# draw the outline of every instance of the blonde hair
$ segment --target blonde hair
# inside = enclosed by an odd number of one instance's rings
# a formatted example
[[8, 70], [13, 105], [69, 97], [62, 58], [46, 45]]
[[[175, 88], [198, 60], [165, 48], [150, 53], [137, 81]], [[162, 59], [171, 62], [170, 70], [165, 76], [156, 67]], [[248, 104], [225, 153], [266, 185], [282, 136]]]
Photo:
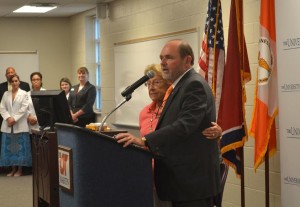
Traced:
[[172, 83], [167, 80], [163, 78], [161, 69], [161, 65], [159, 64], [151, 64], [147, 66], [146, 67], [144, 71], [145, 76], [151, 69], [155, 74], [155, 76], [158, 76], [162, 78], [167, 87], [169, 87], [171, 84]]
[[144, 71], [145, 76], [148, 72], [152, 70], [154, 73], [155, 71], [155, 75], [157, 76], [161, 76], [162, 78], [161, 66], [158, 64], [151, 64], [147, 66], [146, 67]]

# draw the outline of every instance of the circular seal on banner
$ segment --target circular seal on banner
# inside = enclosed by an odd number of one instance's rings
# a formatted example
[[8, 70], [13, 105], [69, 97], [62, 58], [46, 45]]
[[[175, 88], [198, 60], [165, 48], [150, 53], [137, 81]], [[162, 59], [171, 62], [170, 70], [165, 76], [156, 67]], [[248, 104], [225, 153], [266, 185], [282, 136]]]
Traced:
[[268, 84], [270, 76], [271, 76], [273, 66], [274, 62], [274, 59], [270, 44], [269, 39], [265, 37], [261, 37], [259, 41], [259, 47], [260, 47], [258, 60], [258, 84], [260, 85], [264, 85]]

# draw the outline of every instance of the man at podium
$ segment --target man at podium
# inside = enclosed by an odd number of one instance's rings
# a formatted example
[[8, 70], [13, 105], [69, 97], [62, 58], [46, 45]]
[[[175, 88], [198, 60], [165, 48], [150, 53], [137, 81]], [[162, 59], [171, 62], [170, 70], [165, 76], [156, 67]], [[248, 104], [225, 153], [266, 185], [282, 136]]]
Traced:
[[118, 134], [116, 137], [119, 143], [123, 143], [125, 147], [131, 144], [149, 147], [150, 151], [154, 154], [158, 155], [155, 161], [154, 173], [156, 189], [159, 197], [162, 200], [171, 201], [173, 207], [212, 207], [213, 203], [212, 198], [220, 192], [219, 156], [217, 139], [207, 139], [202, 133], [203, 130], [211, 126], [211, 122], [215, 122], [215, 105], [212, 92], [206, 81], [192, 68], [194, 61], [193, 51], [188, 43], [182, 40], [170, 40], [163, 48], [160, 55], [163, 78], [170, 81], [172, 84], [173, 90], [166, 102], [156, 127], [155, 131], [141, 138], [135, 137], [127, 133]]

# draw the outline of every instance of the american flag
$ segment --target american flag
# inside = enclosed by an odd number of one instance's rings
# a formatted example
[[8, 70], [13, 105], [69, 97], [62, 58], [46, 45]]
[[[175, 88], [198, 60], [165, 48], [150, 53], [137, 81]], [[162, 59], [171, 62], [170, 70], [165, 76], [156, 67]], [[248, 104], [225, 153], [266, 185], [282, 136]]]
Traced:
[[[217, 116], [217, 122], [221, 127], [223, 131], [220, 146], [223, 157], [226, 163], [233, 167], [238, 175], [241, 174], [241, 168], [243, 164], [240, 162], [238, 149], [242, 147], [247, 137], [247, 129], [245, 121], [244, 110], [245, 97], [244, 84], [251, 79], [247, 52], [243, 33], [243, 29], [241, 24], [243, 15], [242, 10], [242, 2], [238, 1], [232, 0], [231, 7], [229, 28], [226, 67], [225, 64], [224, 40], [222, 19], [221, 0], [209, 0], [208, 5], [208, 9], [203, 40], [200, 53], [199, 66], [205, 73], [205, 77], [212, 89], [215, 96]], [[242, 33], [242, 36], [237, 35]], [[238, 5], [235, 5], [236, 1]]]
[[222, 17], [222, 13], [221, 4], [220, 0], [209, 0], [208, 4], [208, 8], [203, 38], [202, 45], [200, 53], [199, 64], [200, 68], [205, 72], [205, 78], [209, 84], [212, 89], [216, 99], [216, 105], [217, 115], [219, 107], [222, 89], [222, 85], [224, 69], [225, 56], [224, 47], [224, 39]]

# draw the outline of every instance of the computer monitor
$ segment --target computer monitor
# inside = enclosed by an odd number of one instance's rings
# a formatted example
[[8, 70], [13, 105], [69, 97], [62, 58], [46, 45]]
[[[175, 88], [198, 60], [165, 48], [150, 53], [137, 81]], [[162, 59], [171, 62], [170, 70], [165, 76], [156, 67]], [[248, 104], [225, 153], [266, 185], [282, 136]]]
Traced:
[[60, 123], [64, 123], [71, 124], [73, 123], [69, 107], [68, 102], [65, 95], [65, 92], [60, 90], [44, 90], [42, 91], [31, 91], [31, 95], [34, 107], [40, 127], [42, 130], [46, 128], [50, 128], [51, 131], [54, 131], [55, 124], [56, 122]]

